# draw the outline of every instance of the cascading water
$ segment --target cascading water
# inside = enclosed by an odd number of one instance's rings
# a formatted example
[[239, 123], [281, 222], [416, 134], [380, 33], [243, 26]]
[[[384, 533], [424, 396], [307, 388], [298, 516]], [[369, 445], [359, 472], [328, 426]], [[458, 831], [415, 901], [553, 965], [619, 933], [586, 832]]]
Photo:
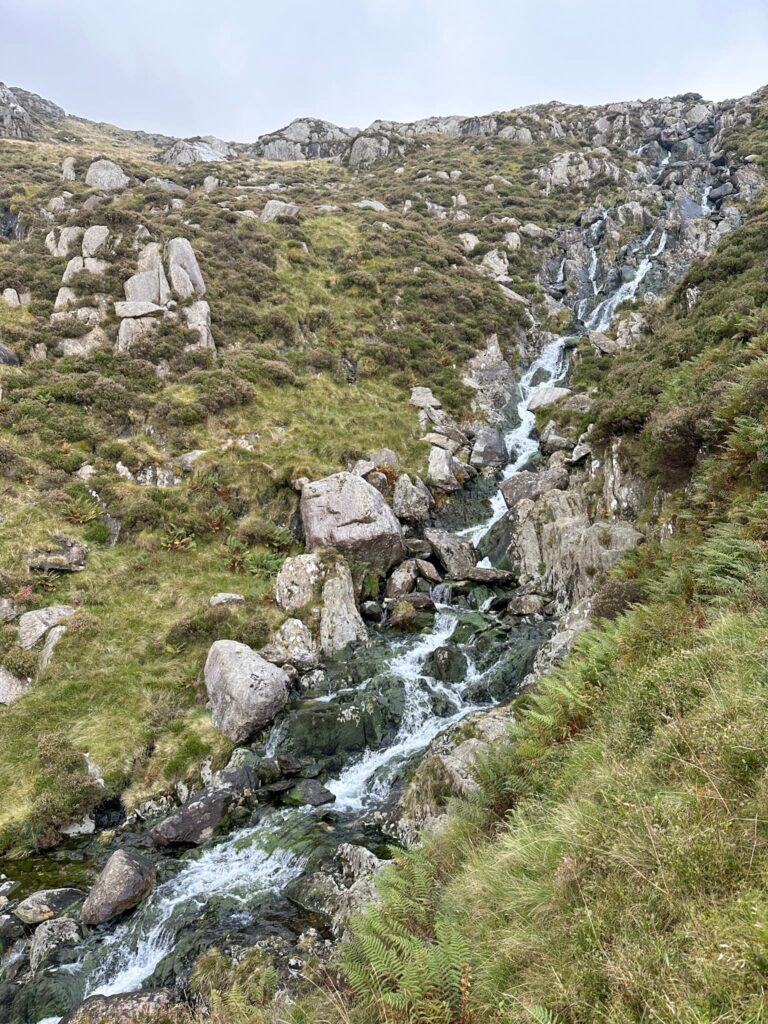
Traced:
[[[437, 611], [432, 631], [394, 643], [386, 668], [388, 674], [402, 681], [404, 705], [399, 727], [388, 745], [365, 751], [325, 785], [337, 797], [333, 806], [319, 810], [308, 807], [276, 811], [252, 828], [238, 831], [194, 857], [178, 859], [176, 873], [162, 883], [126, 922], [90, 940], [77, 963], [59, 969], [80, 977], [84, 995], [125, 993], [142, 987], [174, 949], [177, 935], [189, 922], [202, 916], [213, 899], [225, 900], [246, 917], [255, 915], [261, 901], [279, 893], [302, 873], [313, 833], [328, 814], [338, 827], [382, 805], [406, 766], [438, 736], [467, 715], [493, 703], [465, 700], [465, 691], [484, 677], [476, 665], [471, 643], [457, 644], [468, 664], [460, 683], [448, 684], [431, 677], [424, 667], [429, 655], [451, 639], [460, 613], [447, 586], [433, 588]], [[510, 461], [501, 474], [504, 480], [523, 469], [538, 449], [534, 415], [527, 407], [538, 390], [558, 383], [565, 373], [565, 349], [572, 336], [554, 337], [525, 371], [519, 384], [518, 423], [505, 437]], [[635, 297], [654, 260], [667, 246], [667, 234], [663, 232], [655, 249], [641, 260], [633, 277], [596, 305], [583, 327], [587, 330], [607, 330], [620, 304]], [[476, 544], [507, 511], [500, 490], [496, 491], [487, 520], [461, 533]], [[267, 756], [276, 756], [287, 733], [285, 718], [274, 726], [264, 748]], [[592, 247], [589, 277], [596, 297], [598, 262], [597, 247]], [[322, 705], [350, 691], [343, 690], [313, 699]], [[636, 252], [647, 251], [656, 231], [637, 246]], [[442, 714], [434, 711], [440, 701]]]

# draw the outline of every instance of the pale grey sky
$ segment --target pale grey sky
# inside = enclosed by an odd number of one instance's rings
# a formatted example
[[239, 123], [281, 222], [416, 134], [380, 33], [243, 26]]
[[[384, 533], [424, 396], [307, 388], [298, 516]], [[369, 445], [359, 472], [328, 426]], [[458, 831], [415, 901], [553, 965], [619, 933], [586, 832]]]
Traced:
[[127, 127], [178, 135], [210, 134], [245, 142], [303, 115], [317, 116], [343, 125], [364, 127], [377, 116], [405, 121], [433, 114], [474, 114], [550, 100], [591, 103], [697, 91], [712, 99], [742, 95], [768, 82], [768, 0], [469, 0], [103, 0], [0, 0], [0, 81], [41, 93], [74, 114]]

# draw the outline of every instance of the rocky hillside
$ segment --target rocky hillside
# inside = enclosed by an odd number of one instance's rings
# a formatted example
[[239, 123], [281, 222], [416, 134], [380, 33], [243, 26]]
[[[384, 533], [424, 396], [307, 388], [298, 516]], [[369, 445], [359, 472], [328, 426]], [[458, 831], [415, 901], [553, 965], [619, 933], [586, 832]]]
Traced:
[[[248, 144], [162, 138], [82, 121], [36, 95], [0, 85], [0, 855], [0, 1021], [34, 1021], [71, 1012], [86, 997], [124, 1000], [127, 1013], [196, 995], [228, 1020], [246, 1012], [239, 1002], [222, 1011], [222, 993], [245, 985], [248, 1021], [275, 1020], [288, 988], [299, 1020], [428, 1021], [648, 1019], [755, 1020], [756, 981], [717, 972], [705, 953], [716, 932], [678, 907], [666, 924], [648, 886], [683, 904], [686, 883], [703, 906], [714, 890], [669, 838], [675, 815], [658, 801], [676, 783], [677, 801], [720, 799], [691, 821], [703, 863], [713, 861], [712, 830], [755, 828], [749, 866], [722, 840], [731, 875], [717, 879], [724, 918], [744, 942], [734, 892], [763, 859], [754, 789], [762, 755], [748, 736], [723, 796], [703, 738], [749, 718], [752, 675], [721, 669], [726, 651], [745, 666], [762, 643], [762, 367], [768, 98], [764, 93], [715, 105], [696, 95], [587, 108], [551, 104], [481, 117], [374, 123], [362, 133], [306, 118]], [[383, 877], [384, 907], [359, 924], [333, 984], [322, 966], [393, 849], [436, 834]], [[242, 836], [235, 828], [270, 834], [248, 865], [248, 877], [269, 879], [254, 924], [225, 903], [243, 882], [232, 867]], [[678, 726], [705, 781], [695, 786], [646, 763], [670, 740], [669, 721]], [[644, 959], [653, 944], [682, 957], [687, 941], [707, 968], [684, 979]], [[613, 803], [608, 828], [645, 828], [622, 853], [589, 816], [604, 791]], [[507, 744], [507, 703], [527, 685], [536, 691]], [[214, 892], [224, 903], [175, 912], [185, 892]], [[617, 909], [654, 920], [642, 933], [608, 919]], [[744, 687], [744, 708], [723, 707], [722, 678]], [[600, 931], [567, 934], [575, 902]], [[615, 620], [566, 660], [577, 637], [600, 619]], [[135, 938], [115, 948], [115, 921]], [[446, 806], [465, 801], [446, 827]], [[503, 935], [503, 965], [491, 951]]]

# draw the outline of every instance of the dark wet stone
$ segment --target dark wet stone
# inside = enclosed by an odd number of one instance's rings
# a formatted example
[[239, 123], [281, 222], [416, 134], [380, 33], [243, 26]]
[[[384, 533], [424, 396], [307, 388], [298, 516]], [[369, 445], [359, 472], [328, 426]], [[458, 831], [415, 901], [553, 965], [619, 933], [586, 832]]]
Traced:
[[157, 846], [182, 845], [200, 845], [209, 839], [224, 826], [228, 811], [232, 803], [232, 795], [227, 791], [209, 792], [205, 791], [192, 797], [174, 814], [163, 820], [150, 831], [150, 837]]
[[308, 805], [316, 807], [321, 806], [335, 802], [337, 796], [315, 779], [302, 779], [297, 782], [295, 786], [287, 792], [283, 802], [290, 806], [303, 806]]
[[468, 666], [467, 659], [457, 647], [447, 645], [438, 648], [427, 656], [424, 662], [424, 672], [436, 679], [449, 683], [457, 683], [465, 678]]

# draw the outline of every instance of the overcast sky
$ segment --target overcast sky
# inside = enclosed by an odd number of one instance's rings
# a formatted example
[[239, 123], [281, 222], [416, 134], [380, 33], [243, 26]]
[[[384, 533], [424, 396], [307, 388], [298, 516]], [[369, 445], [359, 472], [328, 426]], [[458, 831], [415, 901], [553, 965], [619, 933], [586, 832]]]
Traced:
[[434, 114], [476, 114], [554, 99], [592, 103], [696, 91], [714, 99], [743, 95], [768, 82], [768, 0], [523, 0], [105, 0], [0, 0], [0, 81], [41, 93], [74, 114], [119, 125], [181, 136], [209, 134], [246, 142], [301, 115], [313, 115], [346, 126], [365, 126], [376, 117], [407, 120]]

